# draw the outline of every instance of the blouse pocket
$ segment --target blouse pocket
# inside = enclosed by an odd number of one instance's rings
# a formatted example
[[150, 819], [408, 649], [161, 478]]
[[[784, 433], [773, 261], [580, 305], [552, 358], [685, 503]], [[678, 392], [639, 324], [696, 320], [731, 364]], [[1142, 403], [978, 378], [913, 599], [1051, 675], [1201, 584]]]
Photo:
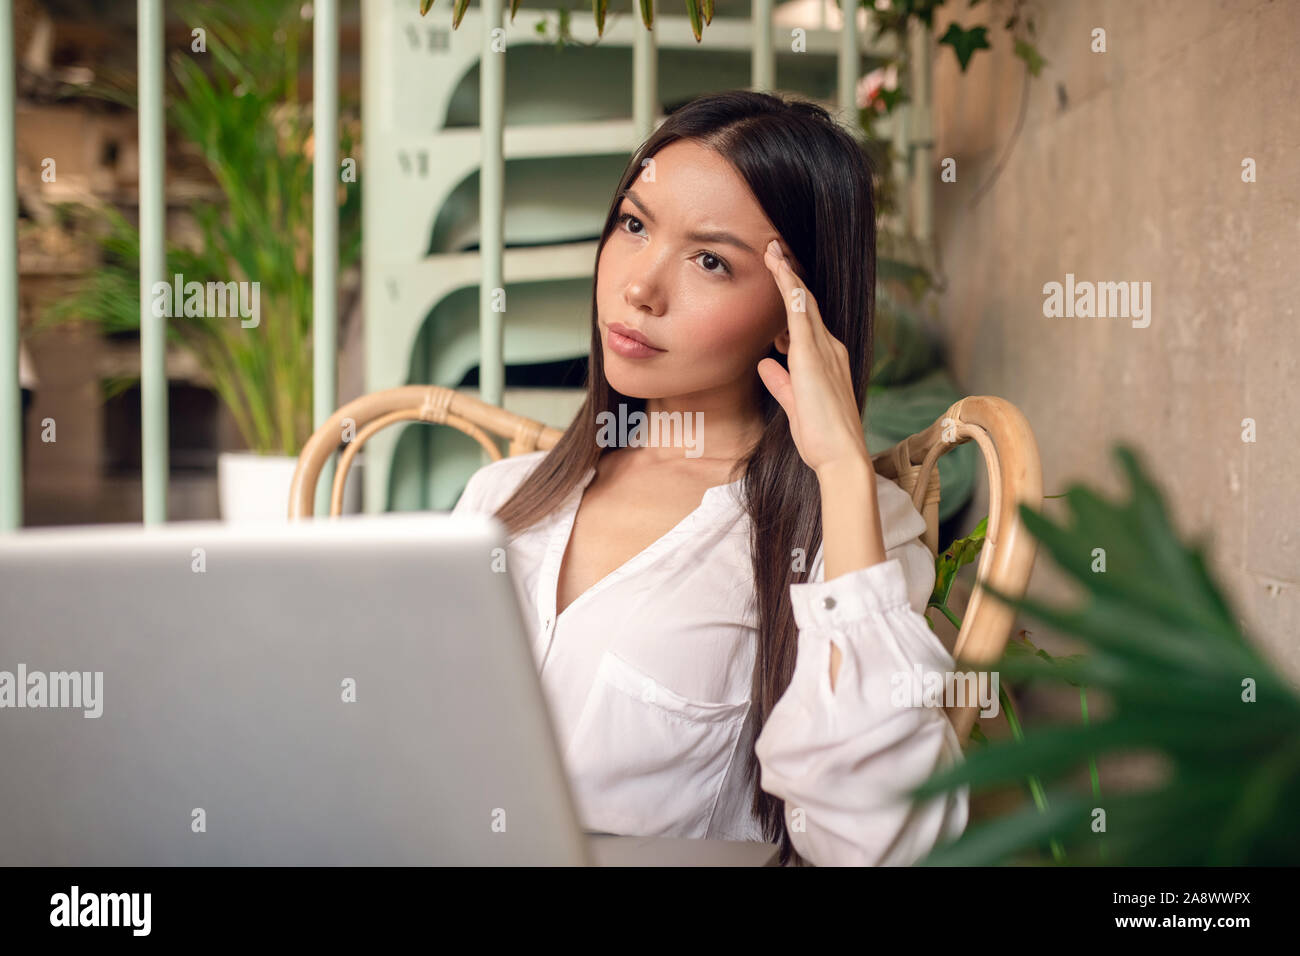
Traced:
[[733, 757], [750, 704], [693, 701], [673, 691], [609, 650], [601, 658], [590, 693], [566, 749], [566, 764], [584, 827], [600, 832], [648, 836], [704, 837]]

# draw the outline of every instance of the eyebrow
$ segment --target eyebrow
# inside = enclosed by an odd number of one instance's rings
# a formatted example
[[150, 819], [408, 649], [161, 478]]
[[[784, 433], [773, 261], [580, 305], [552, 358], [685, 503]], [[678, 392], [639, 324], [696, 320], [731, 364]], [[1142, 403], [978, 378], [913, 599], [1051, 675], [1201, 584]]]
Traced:
[[[728, 244], [742, 249], [752, 254], [757, 254], [756, 250], [737, 236], [727, 231], [716, 230], [714, 231], [699, 231], [688, 233], [687, 238], [692, 241], [719, 243]], [[630, 188], [622, 194], [628, 199], [639, 209], [646, 219], [653, 223], [655, 217]]]

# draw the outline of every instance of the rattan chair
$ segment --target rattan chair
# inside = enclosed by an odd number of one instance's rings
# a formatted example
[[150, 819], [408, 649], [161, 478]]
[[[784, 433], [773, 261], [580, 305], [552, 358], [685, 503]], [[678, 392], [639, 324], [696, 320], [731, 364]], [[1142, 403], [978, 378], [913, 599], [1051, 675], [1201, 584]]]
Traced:
[[[928, 525], [922, 540], [937, 555], [940, 490], [937, 459], [957, 445], [974, 440], [981, 449], [988, 470], [989, 506], [986, 538], [977, 567], [976, 583], [952, 652], [960, 666], [977, 667], [998, 660], [1008, 642], [1014, 622], [1014, 610], [996, 600], [985, 600], [984, 583], [1015, 597], [1024, 594], [1036, 553], [1036, 543], [1020, 522], [1016, 506], [1023, 502], [1037, 509], [1042, 503], [1042, 475], [1037, 443], [1025, 418], [1013, 404], [993, 396], [968, 396], [955, 403], [929, 427], [872, 456], [877, 473], [896, 482], [911, 498]], [[289, 519], [313, 515], [317, 481], [329, 458], [342, 448], [333, 482], [330, 514], [341, 514], [344, 484], [353, 458], [370, 435], [395, 422], [416, 421], [450, 425], [476, 439], [494, 461], [503, 455], [488, 433], [507, 440], [509, 456], [553, 448], [563, 432], [447, 387], [414, 385], [388, 389], [363, 396], [339, 408], [309, 439], [299, 457], [291, 485]], [[975, 704], [948, 708], [947, 713], [964, 747], [979, 708]]]
[[[953, 448], [973, 439], [981, 449], [988, 474], [989, 497], [986, 536], [978, 561], [975, 586], [953, 648], [953, 657], [975, 669], [1000, 659], [1014, 626], [1015, 609], [995, 599], [985, 600], [984, 582], [1012, 597], [1021, 597], [1026, 589], [1038, 546], [1018, 517], [1018, 504], [1023, 503], [1036, 510], [1042, 506], [1042, 474], [1037, 442], [1025, 417], [1012, 403], [994, 396], [969, 396], [956, 402], [930, 426], [872, 457], [875, 470], [907, 491], [926, 521], [925, 544], [937, 556], [940, 489], [937, 459]], [[946, 709], [964, 747], [979, 710], [978, 704]]]

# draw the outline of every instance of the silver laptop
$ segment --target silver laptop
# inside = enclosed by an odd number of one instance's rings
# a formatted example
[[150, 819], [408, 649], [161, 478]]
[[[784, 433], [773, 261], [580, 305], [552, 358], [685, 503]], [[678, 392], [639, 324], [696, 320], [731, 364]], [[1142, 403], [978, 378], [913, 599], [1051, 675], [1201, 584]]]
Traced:
[[483, 515], [387, 514], [262, 526], [191, 522], [22, 530], [0, 539], [0, 865], [774, 865], [777, 848], [770, 844], [597, 835], [582, 830], [510, 580], [492, 569], [492, 549], [505, 546], [501, 525]]

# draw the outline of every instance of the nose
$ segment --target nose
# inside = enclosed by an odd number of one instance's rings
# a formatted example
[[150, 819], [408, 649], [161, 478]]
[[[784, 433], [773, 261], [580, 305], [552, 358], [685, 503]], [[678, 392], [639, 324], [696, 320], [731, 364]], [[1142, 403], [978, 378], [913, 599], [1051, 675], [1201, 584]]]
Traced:
[[663, 285], [658, 273], [658, 264], [637, 262], [633, 266], [633, 271], [625, 284], [623, 296], [626, 303], [638, 311], [644, 311], [656, 316], [663, 315], [665, 299]]

